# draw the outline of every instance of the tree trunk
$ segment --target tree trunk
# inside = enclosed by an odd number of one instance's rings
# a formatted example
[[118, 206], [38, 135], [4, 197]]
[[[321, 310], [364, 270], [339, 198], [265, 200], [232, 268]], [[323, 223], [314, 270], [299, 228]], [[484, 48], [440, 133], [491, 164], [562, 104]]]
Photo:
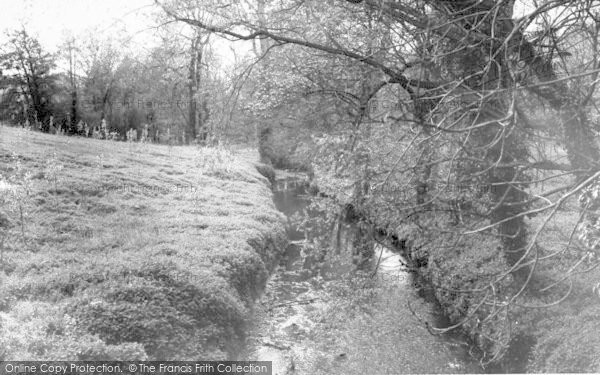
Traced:
[[78, 114], [77, 107], [77, 94], [76, 90], [73, 90], [71, 94], [71, 112], [70, 117], [71, 123], [70, 125], [71, 129], [71, 133], [76, 133], [77, 131]]
[[[463, 77], [470, 77], [466, 82], [474, 91], [491, 90], [499, 91], [480, 104], [472, 124], [475, 126], [489, 122], [485, 127], [472, 131], [470, 149], [477, 149], [481, 150], [478, 156], [484, 163], [473, 163], [472, 170], [467, 172], [481, 172], [488, 169], [487, 180], [490, 188], [491, 208], [490, 223], [499, 223], [496, 230], [502, 244], [505, 258], [510, 267], [516, 265], [523, 256], [528, 243], [527, 227], [523, 217], [518, 215], [526, 210], [525, 202], [527, 197], [520, 187], [516, 185], [516, 181], [527, 181], [527, 177], [519, 166], [527, 163], [528, 151], [523, 134], [520, 133], [517, 119], [513, 118], [502, 124], [493, 121], [506, 116], [510, 111], [510, 100], [506, 93], [513, 84], [507, 62], [504, 58], [508, 45], [501, 42], [507, 40], [513, 29], [512, 17], [514, 0], [499, 3], [468, 1], [464, 2], [444, 1], [454, 11], [453, 16], [462, 18], [455, 20], [456, 24], [464, 24], [467, 29], [473, 25], [479, 25], [477, 31], [488, 36], [484, 42], [473, 40], [472, 45], [481, 47], [470, 52], [464, 51]], [[497, 16], [491, 19], [487, 16], [497, 11]], [[516, 274], [522, 275], [524, 270]], [[477, 184], [477, 180], [470, 182]]]
[[185, 132], [186, 144], [196, 139], [196, 132], [198, 116], [197, 103], [197, 98], [198, 84], [197, 80], [199, 67], [198, 64], [198, 60], [197, 51], [200, 37], [198, 36], [192, 40], [191, 45], [190, 56], [188, 91], [188, 125]]
[[[273, 150], [271, 143], [273, 130], [269, 119], [261, 115], [259, 115], [255, 123], [255, 134], [261, 160], [266, 163], [272, 163]], [[261, 59], [259, 62], [260, 72], [259, 81], [266, 84], [265, 92], [270, 92], [270, 82], [265, 75], [265, 71], [268, 67], [270, 62], [266, 55], [270, 47], [269, 39], [263, 38], [258, 39], [260, 51], [255, 51], [257, 59]], [[257, 10], [258, 24], [261, 29], [266, 29], [267, 27], [266, 0], [257, 0]]]
[[74, 52], [73, 41], [70, 41], [68, 46], [69, 48], [70, 79], [71, 93], [71, 100], [70, 123], [70, 133], [77, 133], [78, 114], [77, 107], [78, 102], [77, 93], [74, 70], [75, 68], [75, 63], [73, 53]]

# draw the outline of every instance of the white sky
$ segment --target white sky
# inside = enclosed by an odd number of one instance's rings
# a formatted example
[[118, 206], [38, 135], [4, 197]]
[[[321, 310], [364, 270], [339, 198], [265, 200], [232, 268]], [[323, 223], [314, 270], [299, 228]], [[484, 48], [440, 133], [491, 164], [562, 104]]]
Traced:
[[153, 0], [0, 0], [0, 26], [3, 35], [6, 29], [20, 29], [23, 24], [31, 34], [36, 35], [44, 46], [51, 50], [55, 50], [57, 45], [61, 43], [66, 32], [78, 35], [88, 29], [98, 28], [102, 33], [134, 34], [141, 33], [152, 24], [153, 20], [149, 17]]

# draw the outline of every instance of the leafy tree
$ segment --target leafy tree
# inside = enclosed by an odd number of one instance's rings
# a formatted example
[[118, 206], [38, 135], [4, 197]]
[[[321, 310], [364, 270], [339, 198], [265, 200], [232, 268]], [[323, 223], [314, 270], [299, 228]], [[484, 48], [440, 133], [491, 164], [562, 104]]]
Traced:
[[[514, 16], [515, 1], [395, 1], [389, 0], [291, 1], [257, 2], [268, 16], [247, 5], [218, 1], [207, 3], [156, 1], [173, 19], [234, 40], [269, 40], [269, 47], [292, 50], [298, 57], [307, 51], [314, 59], [295, 59], [305, 69], [321, 54], [327, 62], [338, 58], [362, 73], [362, 80], [346, 80], [334, 69], [323, 70], [335, 78], [329, 81], [340, 98], [349, 98], [356, 110], [352, 119], [340, 120], [347, 131], [322, 138], [327, 186], [342, 181], [332, 195], [343, 196], [350, 187], [356, 208], [364, 219], [405, 239], [408, 255], [426, 267], [423, 273], [436, 288], [436, 294], [457, 325], [466, 329], [486, 352], [485, 362], [500, 358], [516, 331], [511, 322], [524, 316], [522, 306], [548, 307], [564, 299], [565, 283], [576, 282], [575, 270], [598, 251], [582, 251], [569, 239], [550, 249], [539, 246], [557, 212], [598, 178], [598, 146], [593, 137], [589, 116], [596, 83], [578, 87], [570, 79], [594, 76], [595, 56], [587, 59], [581, 74], [561, 66], [570, 36], [577, 30], [590, 29], [591, 33], [581, 33], [589, 46], [596, 45], [597, 4], [589, 1], [575, 2], [552, 1], [527, 3], [529, 12], [522, 18]], [[259, 111], [274, 113], [278, 102], [286, 102], [280, 93], [298, 88], [293, 69], [285, 67], [264, 84], [265, 92], [275, 98], [257, 103]], [[368, 114], [369, 102], [391, 98], [405, 104], [400, 111], [390, 110], [381, 122]], [[540, 110], [547, 107], [557, 121], [543, 128], [535, 125]], [[557, 155], [537, 151], [550, 144], [560, 147], [569, 162], [565, 165]], [[579, 222], [597, 223], [585, 201]], [[189, 7], [200, 7], [212, 17], [199, 19], [190, 14]], [[317, 92], [320, 84], [299, 80]], [[559, 134], [559, 141], [547, 142], [550, 135]], [[577, 222], [568, 224], [576, 232]]]
[[10, 113], [10, 117], [24, 122], [28, 122], [46, 132], [50, 130], [51, 122], [53, 96], [56, 90], [56, 76], [52, 71], [55, 63], [54, 56], [44, 51], [37, 39], [29, 35], [25, 29], [9, 34], [9, 41], [3, 47], [0, 59], [6, 77], [3, 81], [3, 86], [6, 91], [3, 100], [3, 105]]
[[117, 47], [116, 42], [109, 40], [101, 40], [95, 37], [90, 37], [87, 41], [82, 49], [81, 66], [85, 76], [83, 87], [84, 104], [91, 111], [85, 111], [93, 117], [85, 119], [90, 123], [99, 124], [102, 120], [107, 118], [110, 111], [110, 105], [115, 101], [118, 81], [117, 76], [117, 69], [120, 63], [123, 59], [121, 49]]
[[77, 56], [79, 51], [74, 37], [70, 37], [65, 42], [61, 49], [64, 51], [65, 58], [68, 62], [68, 88], [67, 90], [70, 94], [70, 106], [68, 120], [70, 133], [78, 133], [77, 125], [80, 120], [78, 110], [78, 87], [77, 64]]

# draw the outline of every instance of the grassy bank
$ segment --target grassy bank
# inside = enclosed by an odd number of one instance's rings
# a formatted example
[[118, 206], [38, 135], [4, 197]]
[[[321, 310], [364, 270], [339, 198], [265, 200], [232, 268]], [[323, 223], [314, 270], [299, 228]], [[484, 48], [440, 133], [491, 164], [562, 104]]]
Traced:
[[251, 303], [263, 288], [270, 267], [286, 240], [281, 225], [282, 218], [273, 205], [267, 179], [257, 172], [254, 164], [255, 154], [248, 152], [233, 153], [221, 148], [204, 149], [115, 142], [46, 135], [0, 126], [0, 360], [39, 359], [191, 359], [224, 357], [235, 350], [235, 339], [243, 333], [244, 319]]

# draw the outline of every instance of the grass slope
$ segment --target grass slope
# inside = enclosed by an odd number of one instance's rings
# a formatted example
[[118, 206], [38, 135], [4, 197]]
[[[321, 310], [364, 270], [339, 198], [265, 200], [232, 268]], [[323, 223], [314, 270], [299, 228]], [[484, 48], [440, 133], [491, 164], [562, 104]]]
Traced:
[[248, 151], [233, 153], [221, 148], [206, 149], [123, 143], [48, 135], [0, 126], [0, 360], [51, 359], [87, 360], [96, 359], [177, 359], [222, 358], [234, 352], [243, 332], [244, 319], [251, 302], [261, 292], [277, 253], [284, 249], [285, 238], [281, 223], [282, 217], [273, 205], [267, 180], [255, 168], [255, 155]]

